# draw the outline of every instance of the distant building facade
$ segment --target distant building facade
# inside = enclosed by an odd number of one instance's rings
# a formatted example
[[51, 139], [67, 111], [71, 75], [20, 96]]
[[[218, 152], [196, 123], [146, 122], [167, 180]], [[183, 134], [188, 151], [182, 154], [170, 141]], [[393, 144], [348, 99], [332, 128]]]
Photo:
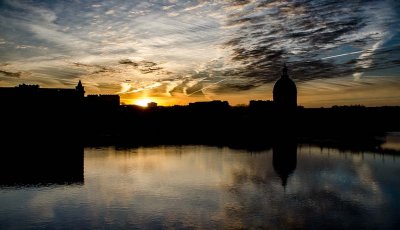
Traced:
[[250, 100], [249, 105], [250, 108], [272, 108], [274, 103], [272, 102], [274, 101], [266, 100], [267, 101], [263, 100]]
[[119, 95], [89, 95], [85, 98], [85, 89], [80, 80], [75, 88], [76, 89], [56, 88], [40, 88], [39, 85], [33, 85], [21, 84], [15, 87], [0, 87], [0, 106], [13, 107], [46, 107], [48, 110], [56, 107], [61, 107], [67, 109], [72, 108], [76, 108], [83, 105], [88, 106], [100, 106], [111, 107], [109, 106], [118, 107], [120, 104], [120, 99]]
[[27, 106], [31, 107], [38, 106], [43, 106], [52, 107], [61, 106], [61, 105], [66, 107], [79, 105], [84, 99], [84, 94], [85, 92], [81, 82], [79, 82], [75, 89], [55, 88], [40, 88], [39, 85], [33, 85], [21, 84], [15, 87], [0, 87], [0, 102], [1, 106]]
[[273, 99], [275, 106], [279, 109], [295, 109], [297, 106], [297, 88], [295, 84], [292, 79], [289, 78], [288, 71], [286, 64], [285, 64], [283, 68], [281, 77], [278, 80], [275, 84], [273, 90]]
[[214, 100], [212, 101], [195, 102], [189, 103], [189, 108], [202, 109], [223, 109], [231, 107], [227, 101]]
[[120, 104], [120, 96], [118, 95], [88, 95], [85, 100], [86, 105], [90, 107], [118, 107]]
[[148, 104], [147, 102], [147, 107], [150, 108], [155, 108], [159, 105], [155, 102], [149, 102]]
[[44, 142], [47, 144], [64, 143], [68, 141], [73, 142], [80, 138], [83, 113], [82, 107], [84, 104], [84, 88], [80, 82], [75, 88], [42, 88], [37, 85], [33, 85], [21, 84], [15, 87], [0, 87], [0, 107], [1, 109], [0, 118], [10, 124], [0, 130], [0, 136], [10, 140], [17, 139], [34, 144]]

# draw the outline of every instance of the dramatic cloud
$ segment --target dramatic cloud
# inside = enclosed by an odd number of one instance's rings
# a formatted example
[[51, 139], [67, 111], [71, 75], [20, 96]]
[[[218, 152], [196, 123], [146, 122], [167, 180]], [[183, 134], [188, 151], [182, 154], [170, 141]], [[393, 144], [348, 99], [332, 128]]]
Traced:
[[[377, 1], [359, 2], [347, 1], [343, 2], [295, 0], [296, 1], [261, 1], [247, 2], [241, 11], [233, 10], [229, 15], [227, 25], [236, 29], [235, 35], [225, 43], [225, 47], [233, 49], [232, 60], [243, 64], [242, 75], [254, 82], [267, 83], [275, 80], [279, 70], [284, 62], [289, 63], [293, 78], [302, 81], [323, 78], [331, 78], [350, 74], [361, 75], [362, 72], [382, 67], [387, 68], [396, 67], [395, 61], [400, 59], [399, 50], [399, 44], [384, 44], [394, 35], [391, 29], [398, 21], [397, 11], [400, 6], [393, 1]], [[343, 58], [339, 58], [343, 52], [358, 54], [350, 57], [350, 61], [343, 63]], [[335, 55], [335, 58], [326, 59], [326, 55]]]
[[120, 64], [131, 65], [134, 67], [138, 67], [138, 64], [137, 63], [132, 61], [128, 59], [124, 59], [119, 61]]
[[[320, 0], [269, 0], [253, 1], [249, 0], [185, 1], [77, 1], [73, 3], [62, 1], [18, 1], [4, 0], [0, 5], [0, 62], [9, 64], [2, 74], [5, 78], [1, 81], [12, 85], [24, 80], [49, 86], [68, 87], [79, 80], [83, 81], [89, 93], [123, 93], [123, 97], [136, 97], [145, 92], [149, 95], [161, 95], [183, 101], [198, 99], [215, 99], [247, 92], [249, 98], [265, 87], [269, 87], [279, 76], [283, 62], [288, 63], [290, 74], [301, 88], [303, 83], [319, 79], [351, 77], [363, 83], [364, 76], [392, 76], [399, 72], [400, 52], [400, 38], [397, 26], [399, 22], [400, 2], [393, 0], [346, 1]], [[30, 73], [29, 77], [18, 80], [7, 73], [22, 73]], [[351, 87], [350, 81], [340, 83]]]
[[119, 61], [120, 64], [129, 65], [134, 67], [138, 69], [144, 74], [155, 72], [163, 69], [162, 67], [158, 66], [157, 65], [155, 62], [147, 61], [134, 62], [128, 59], [124, 59]]
[[21, 72], [12, 72], [1, 70], [0, 69], [0, 74], [1, 74], [7, 77], [12, 77], [19, 78], [21, 76]]

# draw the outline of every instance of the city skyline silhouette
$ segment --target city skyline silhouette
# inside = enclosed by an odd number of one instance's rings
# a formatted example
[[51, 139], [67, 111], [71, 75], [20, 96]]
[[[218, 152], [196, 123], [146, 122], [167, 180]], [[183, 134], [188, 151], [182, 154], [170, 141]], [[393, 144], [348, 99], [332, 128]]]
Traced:
[[314, 229], [399, 229], [400, 197], [400, 58], [400, 0], [341, 1], [327, 0], [129, 0], [40, 0], [0, 0], [0, 174], [0, 229]]
[[400, 106], [399, 84], [400, 36], [398, 31], [400, 3], [390, 0], [365, 2], [320, 2], [316, 4], [299, 0], [267, 3], [263, 1], [218, 1], [213, 3], [196, 1], [137, 3], [132, 2], [104, 3], [91, 0], [74, 4], [65, 4], [61, 1], [23, 2], [4, 1], [0, 6], [0, 13], [4, 16], [0, 27], [3, 32], [0, 38], [0, 86], [7, 87], [23, 84], [38, 84], [45, 88], [71, 88], [80, 80], [85, 84], [87, 94], [119, 94], [122, 104], [142, 104], [146, 101], [153, 101], [163, 106], [186, 105], [192, 102], [216, 100], [227, 101], [232, 105], [248, 104], [249, 100], [271, 100], [273, 83], [280, 77], [282, 64], [286, 63], [289, 68], [289, 74], [297, 85], [299, 105], [316, 108], [338, 105]]
[[[91, 94], [85, 95], [85, 87], [80, 79], [74, 89], [76, 90], [65, 88], [42, 88], [37, 84], [27, 84], [23, 83], [14, 87], [0, 87], [0, 93], [9, 100], [5, 100], [6, 103], [14, 104], [21, 103], [17, 101], [27, 100], [30, 96], [37, 97], [37, 102], [48, 100], [54, 100], [53, 103], [63, 103], [71, 101], [73, 103], [70, 97], [80, 98], [90, 104], [113, 104], [114, 106], [127, 105], [134, 105], [153, 108], [158, 107], [166, 107], [179, 106], [175, 105], [166, 106], [160, 105], [156, 102], [149, 99], [143, 100], [136, 104], [129, 104], [121, 103], [119, 94]], [[255, 107], [260, 106], [271, 106], [282, 109], [294, 109], [298, 106], [302, 108], [303, 106], [297, 104], [297, 98], [298, 96], [296, 83], [289, 77], [287, 64], [285, 62], [282, 68], [282, 73], [279, 78], [275, 81], [272, 93], [272, 100], [250, 100], [247, 106], [251, 106]], [[205, 104], [203, 105], [221, 103], [231, 106], [228, 101], [214, 100], [210, 100], [206, 101], [198, 101], [186, 104], [190, 106]], [[356, 108], [365, 105], [359, 104], [349, 105]], [[345, 106], [349, 106], [347, 105], [334, 105], [331, 107]], [[245, 104], [237, 105], [238, 106], [246, 106]], [[62, 101], [63, 97], [67, 101]], [[21, 99], [20, 97], [26, 97]]]
[[[16, 87], [0, 87], [0, 99], [3, 109], [2, 118], [16, 124], [6, 128], [2, 135], [6, 139], [20, 138], [34, 141], [38, 137], [43, 136], [39, 139], [59, 140], [73, 133], [73, 139], [78, 142], [91, 143], [111, 143], [126, 142], [133, 138], [136, 144], [162, 144], [167, 143], [174, 144], [197, 143], [228, 144], [237, 143], [245, 145], [254, 146], [285, 140], [289, 134], [295, 138], [310, 141], [314, 139], [325, 138], [360, 140], [370, 140], [375, 136], [380, 136], [388, 132], [400, 129], [400, 125], [396, 118], [400, 115], [400, 107], [396, 106], [392, 107], [336, 106], [329, 108], [306, 108], [297, 105], [297, 92], [296, 85], [289, 77], [287, 64], [283, 64], [281, 78], [276, 81], [273, 91], [273, 101], [251, 100], [248, 106], [230, 106], [228, 102], [215, 100], [211, 101], [193, 102], [185, 106], [160, 106], [154, 102], [149, 102], [147, 108], [130, 105], [124, 105], [120, 103], [120, 96], [107, 94], [85, 95], [85, 84], [79, 80], [75, 88], [70, 89], [52, 88], [42, 88], [37, 85], [22, 84]], [[171, 135], [165, 135], [158, 130], [167, 130]], [[140, 130], [140, 132], [130, 132], [130, 130]]]

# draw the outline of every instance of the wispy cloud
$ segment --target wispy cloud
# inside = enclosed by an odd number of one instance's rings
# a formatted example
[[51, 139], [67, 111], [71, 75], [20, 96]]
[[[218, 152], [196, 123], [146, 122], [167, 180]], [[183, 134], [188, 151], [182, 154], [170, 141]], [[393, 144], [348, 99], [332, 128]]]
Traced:
[[[262, 82], [269, 82], [276, 79], [277, 73], [283, 62], [289, 62], [295, 78], [302, 81], [317, 78], [329, 78], [353, 73], [353, 69], [362, 69], [366, 71], [374, 69], [372, 62], [387, 63], [388, 59], [370, 59], [375, 50], [385, 43], [391, 26], [398, 20], [394, 9], [399, 6], [392, 1], [346, 2], [320, 1], [257, 1], [253, 2], [245, 2], [247, 7], [242, 7], [240, 11], [233, 10], [229, 15], [228, 26], [235, 26], [236, 35], [224, 44], [233, 51], [232, 60], [243, 64], [243, 76], [256, 79]], [[331, 58], [345, 56], [338, 52], [346, 47], [348, 54], [361, 54], [353, 64], [346, 64]], [[328, 57], [321, 55], [325, 53], [332, 53]]]
[[7, 77], [19, 78], [21, 76], [21, 72], [11, 72], [3, 70], [0, 70], [0, 74], [1, 74]]
[[[399, 33], [398, 29], [400, 4], [393, 0], [349, 1], [268, 0], [170, 1], [78, 1], [73, 4], [64, 1], [38, 2], [33, 1], [5, 0], [0, 7], [0, 61], [10, 63], [6, 70], [10, 73], [29, 72], [29, 80], [62, 85], [81, 79], [89, 83], [88, 91], [131, 94], [147, 91], [170, 97], [206, 96], [253, 90], [273, 82], [279, 76], [282, 63], [289, 62], [290, 74], [298, 82], [347, 76], [358, 78], [365, 73], [399, 67], [400, 60]], [[16, 80], [8, 77], [6, 81], [12, 82]]]

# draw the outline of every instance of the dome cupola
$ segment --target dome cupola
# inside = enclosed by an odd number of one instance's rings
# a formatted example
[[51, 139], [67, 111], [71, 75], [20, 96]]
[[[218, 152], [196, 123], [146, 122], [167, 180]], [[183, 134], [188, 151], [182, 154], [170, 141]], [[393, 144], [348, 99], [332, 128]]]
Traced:
[[276, 107], [280, 109], [295, 109], [297, 106], [297, 88], [294, 82], [289, 78], [288, 71], [286, 64], [284, 64], [284, 66], [282, 70], [282, 74], [280, 78], [275, 84], [273, 90], [273, 100]]

